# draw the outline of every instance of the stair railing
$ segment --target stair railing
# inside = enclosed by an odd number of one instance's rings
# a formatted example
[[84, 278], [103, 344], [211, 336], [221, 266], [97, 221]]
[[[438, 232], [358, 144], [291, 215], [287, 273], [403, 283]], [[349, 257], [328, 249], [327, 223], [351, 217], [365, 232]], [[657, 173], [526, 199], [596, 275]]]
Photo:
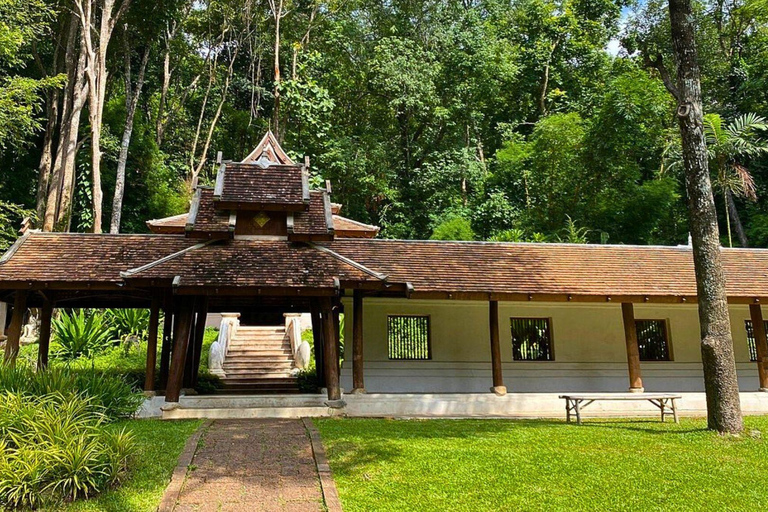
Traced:
[[209, 372], [222, 378], [227, 376], [223, 368], [224, 361], [228, 352], [228, 347], [231, 340], [236, 334], [239, 327], [239, 313], [222, 313], [222, 317], [219, 329], [219, 334], [217, 340], [211, 345], [209, 353]]
[[310, 348], [307, 342], [302, 341], [301, 313], [284, 313], [285, 323], [285, 329], [290, 342], [291, 352], [293, 356], [294, 364], [297, 368], [302, 369], [308, 365]]

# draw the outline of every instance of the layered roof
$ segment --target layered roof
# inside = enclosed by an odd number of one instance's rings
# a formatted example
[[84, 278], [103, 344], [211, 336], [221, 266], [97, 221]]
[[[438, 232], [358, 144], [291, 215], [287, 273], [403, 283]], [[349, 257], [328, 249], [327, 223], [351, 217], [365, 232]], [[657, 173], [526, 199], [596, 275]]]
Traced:
[[[409, 282], [416, 296], [442, 298], [488, 298], [492, 296], [514, 300], [527, 300], [529, 295], [541, 299], [564, 300], [577, 297], [606, 301], [610, 296], [617, 300], [622, 297], [640, 301], [650, 298], [695, 299], [697, 292], [691, 249], [687, 247], [557, 244], [373, 240], [349, 240], [337, 239], [329, 246], [337, 253], [387, 275], [390, 282]], [[722, 249], [728, 297], [749, 302], [756, 298], [768, 296], [768, 249]]]
[[298, 211], [305, 210], [310, 201], [308, 175], [304, 166], [286, 165], [274, 165], [263, 167], [253, 164], [224, 163], [220, 168], [213, 197], [219, 208], [254, 210], [277, 210]]
[[196, 190], [189, 213], [185, 220], [184, 230], [191, 238], [228, 238], [232, 236], [234, 232], [236, 218], [234, 214], [229, 211], [216, 209], [213, 202], [213, 189], [206, 187], [201, 187]]
[[332, 240], [334, 237], [334, 223], [331, 212], [329, 194], [325, 191], [312, 191], [309, 207], [307, 211], [293, 213], [288, 216], [288, 235], [290, 240], [314, 240], [318, 241], [323, 240]]
[[[32, 232], [21, 238], [3, 258], [0, 267], [0, 289], [43, 289], [47, 288], [90, 289], [173, 285], [182, 293], [252, 294], [295, 293], [309, 295], [342, 288], [365, 288], [383, 293], [435, 299], [522, 300], [652, 301], [675, 302], [696, 301], [696, 284], [690, 247], [449, 242], [358, 239], [338, 239], [323, 244], [247, 239], [199, 241], [178, 235], [107, 235]], [[768, 300], [768, 249], [722, 249], [729, 301], [740, 303]]]

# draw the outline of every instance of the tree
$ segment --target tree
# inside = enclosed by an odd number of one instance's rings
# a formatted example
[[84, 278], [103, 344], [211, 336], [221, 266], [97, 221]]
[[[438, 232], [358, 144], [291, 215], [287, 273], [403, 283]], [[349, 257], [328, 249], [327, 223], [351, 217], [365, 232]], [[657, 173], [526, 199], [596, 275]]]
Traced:
[[430, 239], [435, 240], [443, 240], [470, 241], [475, 239], [475, 235], [471, 227], [470, 221], [458, 216], [453, 216], [448, 218], [436, 226]]
[[721, 259], [717, 217], [708, 166], [708, 156], [703, 123], [700, 72], [694, 34], [695, 24], [690, 0], [669, 0], [671, 33], [677, 65], [677, 86], [670, 91], [678, 102], [677, 115], [681, 135], [694, 263], [697, 286], [698, 305], [701, 333], [701, 347], [708, 415], [708, 427], [720, 432], [737, 433], [743, 431], [743, 426], [723, 268]]
[[733, 246], [731, 227], [732, 223], [742, 247], [748, 247], [748, 240], [735, 204], [734, 196], [756, 201], [756, 187], [752, 175], [743, 164], [743, 158], [754, 157], [768, 152], [768, 142], [757, 137], [755, 131], [768, 129], [765, 119], [755, 114], [747, 114], [740, 116], [725, 126], [719, 114], [709, 114], [704, 117], [704, 130], [710, 163], [715, 169], [715, 186], [721, 190], [724, 200], [729, 246]]

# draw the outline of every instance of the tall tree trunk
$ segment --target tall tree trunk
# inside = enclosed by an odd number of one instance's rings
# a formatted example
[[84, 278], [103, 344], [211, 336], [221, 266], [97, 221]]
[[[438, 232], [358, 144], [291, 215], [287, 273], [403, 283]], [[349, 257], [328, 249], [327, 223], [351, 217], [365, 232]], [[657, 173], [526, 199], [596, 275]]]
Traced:
[[741, 246], [741, 247], [745, 248], [749, 247], [749, 242], [742, 223], [731, 191], [726, 189], [726, 206], [729, 213], [730, 221], [732, 225]]
[[125, 176], [128, 154], [133, 128], [135, 114], [143, 85], [150, 49], [149, 44], [144, 51], [134, 91], [132, 93], [130, 54], [130, 47], [126, 42], [125, 55], [125, 64], [126, 68], [125, 75], [126, 117], [117, 166], [115, 191], [113, 199], [112, 212], [110, 226], [110, 233], [119, 233], [120, 229], [122, 206], [125, 187]]
[[47, 120], [43, 143], [42, 152], [38, 170], [39, 171], [37, 195], [36, 200], [36, 210], [38, 222], [44, 219], [46, 208], [46, 202], [51, 178], [53, 162], [53, 145], [56, 128], [59, 124], [59, 107], [60, 91], [57, 89], [48, 94], [46, 109]]
[[694, 34], [693, 15], [690, 0], [669, 0], [672, 39], [678, 67], [677, 80], [678, 118], [682, 139], [682, 151], [685, 168], [689, 215], [698, 298], [698, 305], [701, 333], [701, 347], [708, 415], [708, 427], [720, 432], [737, 433], [743, 431], [743, 426], [723, 268], [721, 258], [716, 212], [709, 171], [707, 152], [703, 128], [700, 77]]
[[274, 76], [273, 87], [274, 100], [272, 128], [275, 136], [279, 141], [282, 141], [282, 134], [280, 128], [280, 86], [281, 82], [280, 63], [280, 23], [283, 16], [283, 0], [276, 1], [270, 0], [270, 5], [275, 22], [274, 47]]

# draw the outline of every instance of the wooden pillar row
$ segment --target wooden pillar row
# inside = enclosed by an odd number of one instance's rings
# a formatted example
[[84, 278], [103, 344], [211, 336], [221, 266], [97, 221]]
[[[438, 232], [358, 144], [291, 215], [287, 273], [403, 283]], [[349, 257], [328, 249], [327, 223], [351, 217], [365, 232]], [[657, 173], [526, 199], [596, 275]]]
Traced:
[[153, 298], [150, 307], [150, 316], [149, 320], [146, 365], [144, 389], [146, 393], [151, 393], [155, 391], [155, 375], [157, 360], [157, 343], [159, 323], [160, 301], [158, 298]]
[[628, 363], [629, 381], [629, 391], [640, 393], [644, 391], [640, 365], [640, 356], [634, 312], [634, 307], [632, 303], [622, 303], [622, 313], [625, 335], [625, 339]]
[[178, 403], [183, 381], [186, 358], [194, 321], [194, 298], [190, 297], [185, 297], [178, 300], [178, 305], [175, 317], [173, 333], [173, 348], [171, 356], [170, 366], [165, 398], [165, 403]]
[[37, 366], [38, 370], [45, 369], [48, 365], [51, 331], [51, 327], [53, 311], [53, 301], [47, 297], [44, 300], [41, 310], [41, 315], [39, 331], [39, 342]]
[[15, 295], [11, 322], [8, 329], [4, 358], [5, 363], [11, 365], [15, 364], [16, 358], [18, 354], [21, 335], [24, 321], [24, 317], [27, 311], [27, 302], [28, 292], [25, 290], [18, 290]]
[[326, 387], [323, 354], [324, 354], [323, 325], [319, 303], [318, 299], [311, 299], [311, 313], [314, 353], [316, 367], [317, 385], [322, 388]]
[[174, 310], [172, 304], [168, 300], [164, 309], [164, 321], [161, 354], [159, 381], [159, 390], [165, 390], [167, 386], [170, 364], [171, 351], [173, 340]]
[[750, 315], [752, 323], [753, 335], [755, 342], [758, 369], [759, 385], [759, 391], [764, 392], [768, 392], [768, 343], [766, 333], [765, 325], [760, 304], [750, 304]]
[[351, 393], [356, 394], [365, 393], [364, 376], [363, 337], [363, 295], [361, 290], [355, 290], [353, 297], [353, 333], [352, 346], [353, 368], [353, 388]]
[[184, 387], [193, 389], [197, 386], [199, 373], [199, 368], [205, 332], [205, 328], [208, 310], [208, 297], [202, 297], [197, 300], [195, 311], [196, 318], [192, 335], [190, 342], [190, 352], [188, 354], [184, 380]]
[[498, 301], [489, 301], [489, 324], [491, 352], [492, 374], [493, 385], [490, 390], [498, 396], [503, 396], [507, 394], [507, 389], [504, 384], [503, 379], [501, 356], [499, 326], [499, 316]]
[[334, 314], [332, 306], [331, 299], [323, 296], [320, 300], [320, 308], [322, 316], [324, 345], [323, 343], [323, 353], [326, 385], [328, 400], [333, 402], [341, 399], [341, 395], [339, 383], [338, 340], [336, 337], [336, 329], [334, 323]]

